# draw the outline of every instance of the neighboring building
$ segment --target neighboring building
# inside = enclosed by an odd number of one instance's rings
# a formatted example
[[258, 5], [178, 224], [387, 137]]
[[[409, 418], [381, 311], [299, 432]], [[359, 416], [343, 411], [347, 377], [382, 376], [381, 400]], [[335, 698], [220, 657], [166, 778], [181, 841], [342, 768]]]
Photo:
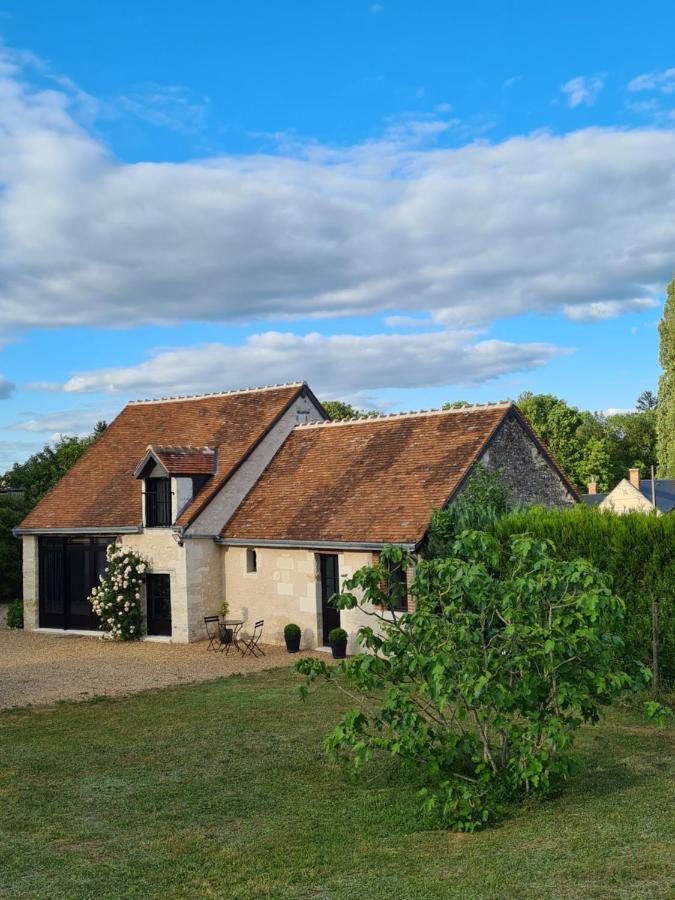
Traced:
[[374, 559], [383, 546], [395, 542], [416, 551], [425, 537], [432, 509], [442, 507], [459, 494], [477, 461], [500, 471], [517, 502], [569, 507], [578, 500], [575, 489], [512, 403], [332, 422], [305, 383], [187, 398], [131, 402], [68, 473], [15, 530], [24, 545], [24, 621], [28, 629], [94, 630], [98, 623], [89, 606], [87, 596], [105, 567], [105, 547], [116, 539], [136, 549], [149, 560], [145, 600], [148, 633], [184, 642], [203, 638], [203, 615], [215, 612], [226, 597], [232, 614], [250, 622], [265, 619], [265, 641], [282, 643], [284, 625], [295, 621], [302, 627], [304, 647], [323, 645], [328, 629], [339, 623], [354, 637], [364, 618], [360, 610], [339, 613], [326, 603], [343, 579]]
[[623, 479], [609, 492], [601, 493], [597, 492], [597, 483], [592, 482], [588, 484], [588, 493], [583, 495], [584, 502], [589, 506], [622, 514], [630, 512], [642, 512], [649, 513], [656, 510], [657, 515], [671, 512], [675, 507], [675, 479], [653, 479], [641, 479], [639, 469], [631, 468], [627, 479]]
[[0, 502], [11, 502], [23, 498], [25, 491], [21, 488], [15, 488], [0, 486]]

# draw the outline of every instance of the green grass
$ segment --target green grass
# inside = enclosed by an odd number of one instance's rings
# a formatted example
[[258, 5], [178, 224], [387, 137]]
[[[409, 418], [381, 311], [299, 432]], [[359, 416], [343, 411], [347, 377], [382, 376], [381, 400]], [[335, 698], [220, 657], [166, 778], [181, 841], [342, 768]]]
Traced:
[[433, 830], [420, 819], [414, 785], [387, 761], [371, 767], [357, 778], [325, 758], [321, 744], [324, 731], [334, 721], [344, 701], [327, 690], [302, 705], [293, 693], [294, 678], [283, 670], [158, 691], [119, 700], [103, 700], [8, 712], [0, 715], [0, 898], [148, 898], [211, 897], [370, 898], [515, 897], [654, 898], [675, 896], [675, 757], [673, 730], [661, 731], [630, 709], [614, 708], [601, 726], [584, 730], [579, 744], [583, 765], [558, 799], [516, 810], [499, 826], [472, 836]]

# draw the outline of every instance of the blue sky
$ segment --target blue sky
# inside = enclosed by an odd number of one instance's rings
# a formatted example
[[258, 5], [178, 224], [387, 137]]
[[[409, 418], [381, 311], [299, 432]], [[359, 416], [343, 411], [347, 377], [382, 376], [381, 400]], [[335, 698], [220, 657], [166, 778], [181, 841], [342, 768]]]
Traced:
[[665, 286], [675, 269], [675, 9], [667, 2], [534, 3], [356, 2], [329, 3], [119, 2], [112, 4], [0, 0], [0, 413], [0, 470], [61, 433], [86, 433], [97, 418], [111, 418], [129, 398], [217, 390], [304, 378], [322, 395], [386, 410], [428, 408], [458, 397], [480, 402], [517, 396], [523, 390], [552, 392], [590, 409], [631, 408], [639, 392], [658, 384], [657, 329]]

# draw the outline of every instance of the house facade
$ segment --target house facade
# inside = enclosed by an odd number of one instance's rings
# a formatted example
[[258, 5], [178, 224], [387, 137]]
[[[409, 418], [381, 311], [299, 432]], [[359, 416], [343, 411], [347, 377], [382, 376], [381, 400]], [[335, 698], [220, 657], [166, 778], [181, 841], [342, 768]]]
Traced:
[[620, 514], [638, 512], [662, 515], [675, 509], [675, 479], [641, 479], [639, 468], [630, 468], [627, 478], [622, 478], [610, 492], [598, 492], [596, 482], [588, 483], [588, 492], [582, 496], [586, 505]]
[[578, 501], [575, 489], [512, 403], [331, 422], [307, 384], [300, 383], [196, 397], [130, 402], [78, 462], [15, 530], [23, 542], [25, 628], [36, 630], [95, 631], [99, 625], [86, 598], [104, 570], [106, 546], [115, 540], [135, 549], [149, 561], [144, 601], [148, 636], [186, 642], [204, 638], [203, 616], [216, 612], [226, 598], [232, 615], [249, 623], [265, 619], [264, 641], [282, 644], [284, 626], [293, 621], [302, 628], [304, 648], [325, 645], [329, 629], [340, 624], [353, 640], [364, 619], [361, 610], [337, 612], [328, 601], [347, 576], [374, 560], [385, 545], [394, 543], [417, 551], [424, 538], [432, 510], [453, 502], [478, 461], [501, 473], [517, 503], [568, 506]]

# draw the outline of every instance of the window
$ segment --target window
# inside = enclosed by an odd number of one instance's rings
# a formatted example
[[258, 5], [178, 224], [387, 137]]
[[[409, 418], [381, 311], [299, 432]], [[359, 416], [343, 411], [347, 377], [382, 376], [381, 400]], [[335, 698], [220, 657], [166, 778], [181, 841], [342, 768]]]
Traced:
[[390, 563], [389, 568], [388, 582], [389, 596], [392, 607], [395, 611], [404, 612], [408, 610], [407, 583], [407, 572], [399, 566], [392, 566]]
[[247, 548], [246, 553], [246, 573], [253, 573], [257, 572], [257, 553], [255, 549], [251, 548]]
[[171, 522], [171, 491], [169, 478], [146, 478], [145, 483], [145, 523], [147, 527], [156, 527], [169, 526]]

